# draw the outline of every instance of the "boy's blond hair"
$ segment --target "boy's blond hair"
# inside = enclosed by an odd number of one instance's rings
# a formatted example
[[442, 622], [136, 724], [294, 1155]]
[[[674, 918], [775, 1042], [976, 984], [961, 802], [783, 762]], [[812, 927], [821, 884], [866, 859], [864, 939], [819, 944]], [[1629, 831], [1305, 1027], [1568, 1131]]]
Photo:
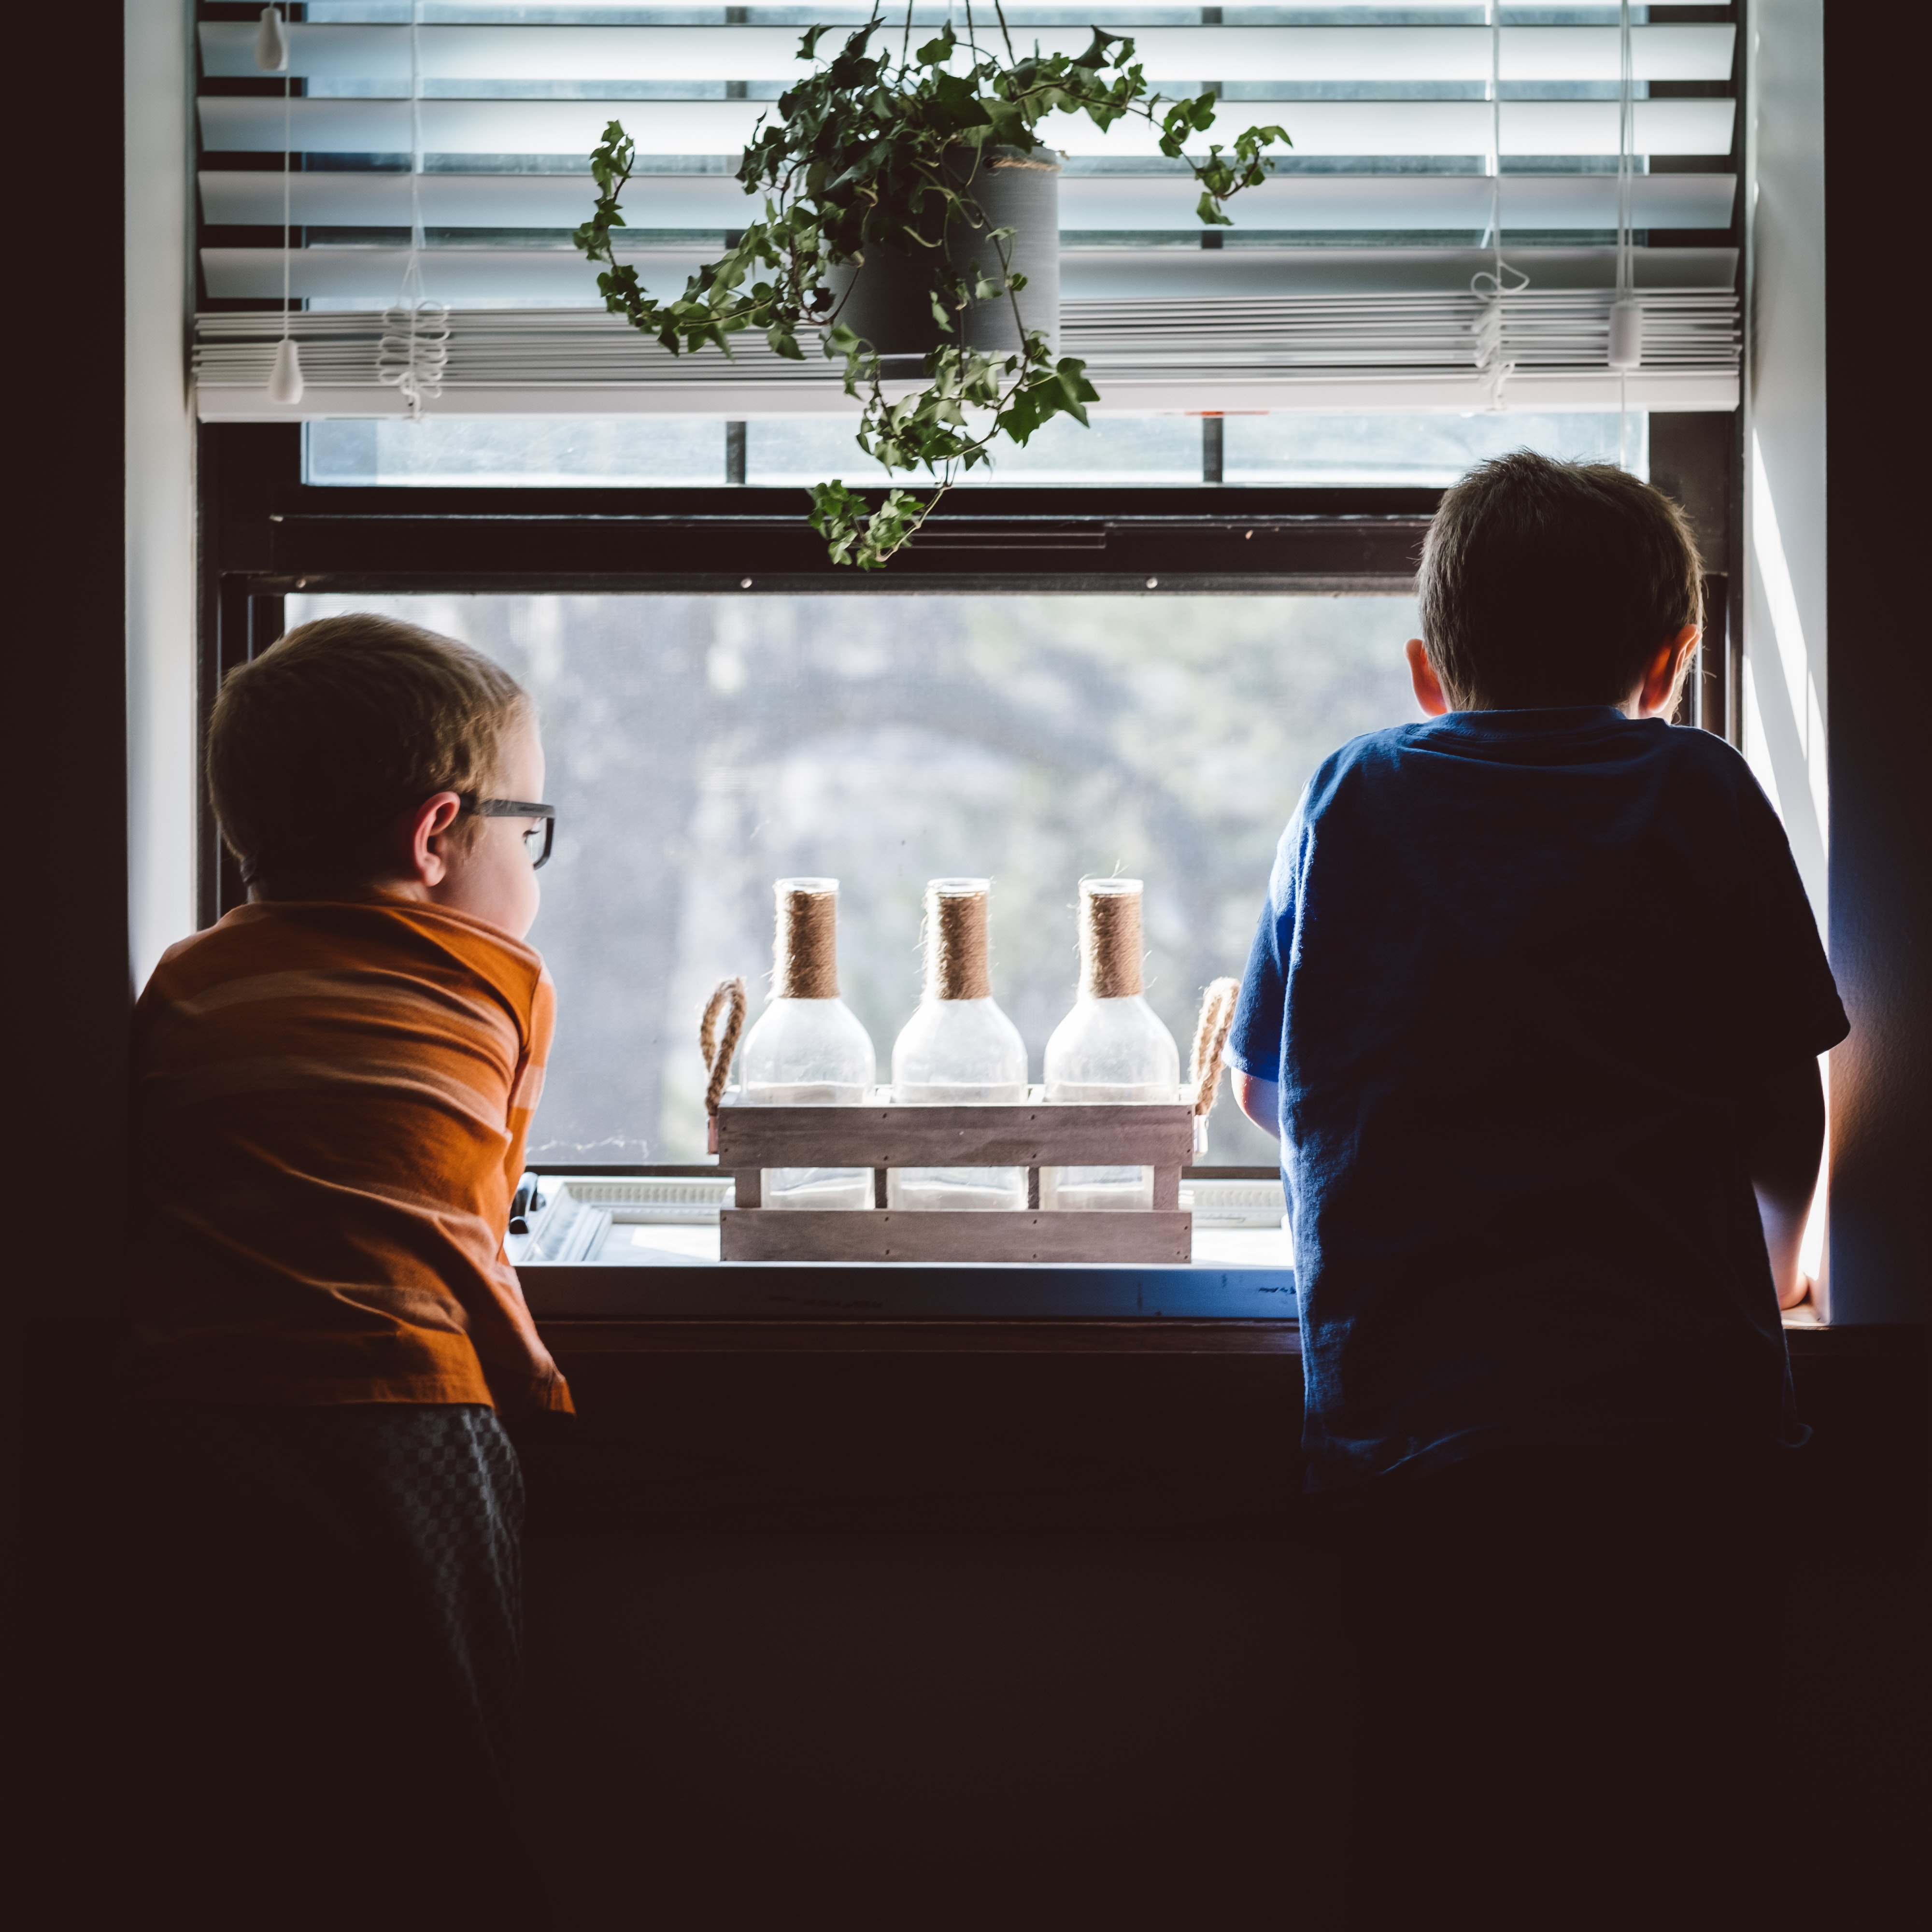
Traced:
[[[322, 889], [366, 883], [382, 870], [382, 831], [397, 814], [436, 792], [486, 793], [500, 769], [506, 737], [532, 712], [529, 696], [507, 672], [472, 647], [409, 623], [371, 614], [351, 614], [302, 624], [225, 679], [214, 708], [208, 741], [207, 772], [218, 821], [248, 880], [265, 897], [301, 896]], [[475, 820], [458, 820], [459, 836], [472, 836]]]

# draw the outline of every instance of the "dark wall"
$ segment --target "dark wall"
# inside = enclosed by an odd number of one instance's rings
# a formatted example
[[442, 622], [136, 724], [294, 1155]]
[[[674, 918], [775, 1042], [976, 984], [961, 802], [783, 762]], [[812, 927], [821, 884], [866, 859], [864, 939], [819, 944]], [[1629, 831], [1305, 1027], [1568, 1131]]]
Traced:
[[[74, 93], [46, 77], [78, 73], [91, 100], [75, 219], [86, 232], [77, 284], [58, 300], [59, 319], [16, 306], [21, 366], [34, 370], [8, 397], [9, 619], [4, 653], [13, 847], [9, 887], [10, 1028], [16, 1205], [10, 1219], [3, 1313], [6, 1538], [0, 1556], [13, 1639], [4, 1770], [10, 1790], [81, 1792], [92, 1768], [77, 1742], [73, 1695], [92, 1654], [83, 1636], [92, 1580], [85, 1558], [100, 1488], [90, 1459], [105, 1420], [104, 1358], [124, 1178], [129, 976], [125, 780], [120, 9], [78, 21], [71, 9], [25, 10], [8, 22], [9, 131], [26, 154], [71, 154], [76, 129]], [[55, 1922], [39, 1912], [40, 1880], [92, 1851], [61, 1836], [62, 1820], [81, 1808], [71, 1796], [66, 1807], [30, 1802], [0, 1888], [0, 1910], [18, 1924]]]
[[1319, 1566], [1280, 1540], [1149, 1541], [1061, 1536], [1047, 1540], [704, 1538], [533, 1546], [528, 1574], [532, 1732], [530, 1826], [568, 1924], [657, 1924], [688, 1932], [989, 1932], [1335, 1924], [1337, 1740]]
[[[1337, 1768], [1345, 1748], [1328, 1565], [1296, 1491], [1301, 1378], [1294, 1355], [1022, 1351], [952, 1354], [801, 1350], [799, 1338], [600, 1353], [563, 1324], [549, 1331], [584, 1412], [569, 1430], [525, 1443], [530, 1484], [530, 1830], [570, 1922], [622, 1922], [641, 1894], [680, 1928], [1035, 1928], [1336, 1925]], [[1923, 1334], [1868, 1325], [1792, 1335], [1796, 1400], [1816, 1438], [1782, 1468], [1781, 1678], [1764, 1689], [1778, 1710], [1784, 1754], [1766, 1774], [1764, 1807], [1803, 1821], [1774, 1855], [1798, 1924], [1882, 1927], [1921, 1828], [1925, 1707], [1916, 1543], [1925, 1511]], [[1399, 1745], [1385, 1744], [1392, 1788], [1406, 1774]], [[1436, 1607], [1418, 1600], [1418, 1642]]]
[[1922, 698], [1927, 621], [1923, 568], [1925, 439], [1909, 425], [1922, 409], [1918, 376], [1897, 358], [1874, 353], [1860, 278], [1899, 242], [1898, 207], [1873, 184], [1906, 178], [1916, 162], [1917, 64], [1903, 58], [1907, 23], [1923, 32], [1922, 10], [1900, 4], [1825, 6], [1827, 260], [1828, 646], [1831, 956], [1854, 1030], [1832, 1058], [1832, 1294], [1834, 1320], [1924, 1322], [1932, 1318], [1932, 1271], [1927, 1262], [1927, 1162], [1932, 1142], [1932, 859]]
[[[123, 433], [119, 14], [110, 28], [98, 20], [84, 37], [88, 92], [104, 110], [89, 116], [85, 289], [62, 304], [57, 376], [44, 368], [9, 394], [9, 628], [5, 652], [13, 840], [9, 922], [16, 985], [9, 1049], [20, 1084], [10, 1113], [26, 1143], [8, 1162], [12, 1173], [32, 1173], [32, 1202], [11, 1216], [8, 1285], [10, 1435], [17, 1428], [21, 1324], [94, 1312], [109, 1276], [122, 1171], [128, 980], [122, 446]], [[9, 114], [25, 153], [65, 152], [72, 145], [72, 99], [23, 78], [71, 67], [77, 51], [72, 16], [29, 9], [9, 24]], [[44, 356], [51, 338], [20, 352]]]

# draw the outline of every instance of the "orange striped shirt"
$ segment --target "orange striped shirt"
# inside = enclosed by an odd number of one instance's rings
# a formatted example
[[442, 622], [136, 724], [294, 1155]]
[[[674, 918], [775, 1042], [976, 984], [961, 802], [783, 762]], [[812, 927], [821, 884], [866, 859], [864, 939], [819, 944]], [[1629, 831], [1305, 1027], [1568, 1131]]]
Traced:
[[567, 1388], [538, 1336], [502, 1243], [554, 1026], [554, 989], [539, 954], [472, 916], [431, 905], [374, 896], [364, 902], [252, 903], [168, 951], [135, 1012], [133, 1102], [134, 1215], [129, 1288], [137, 1394], [150, 1400], [298, 1406], [376, 1402], [489, 1403], [509, 1411], [571, 1408]]

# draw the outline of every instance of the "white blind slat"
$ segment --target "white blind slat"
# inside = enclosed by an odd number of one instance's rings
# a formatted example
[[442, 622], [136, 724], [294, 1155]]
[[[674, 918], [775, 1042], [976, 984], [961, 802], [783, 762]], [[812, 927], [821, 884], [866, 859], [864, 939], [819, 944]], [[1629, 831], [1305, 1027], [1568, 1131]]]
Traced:
[[[1125, 298], [1287, 289], [1331, 292], [1335, 283], [1393, 297], [1448, 287], [1467, 295], [1470, 276], [1493, 262], [1490, 254], [1463, 250], [1370, 251], [1366, 266], [1360, 250], [1258, 248], [1208, 251], [1097, 248], [1066, 252], [1060, 260], [1064, 296]], [[573, 304], [601, 322], [601, 304], [584, 304], [582, 265], [568, 250], [437, 249], [425, 279], [430, 298], [452, 304], [510, 298]], [[297, 296], [380, 306], [392, 298], [409, 254], [401, 247], [308, 250], [291, 265]], [[279, 297], [282, 282], [280, 251], [256, 249], [206, 249], [210, 295], [222, 299]], [[1509, 261], [1530, 262], [1538, 284], [1556, 278], [1552, 293], [1610, 288], [1614, 283], [1614, 254], [1606, 250], [1507, 250]], [[708, 252], [695, 248], [642, 249], [628, 256], [648, 290], [662, 296], [677, 294]], [[1696, 258], [1700, 277], [1720, 261], [1726, 290], [1734, 269], [1734, 250], [1647, 251], [1670, 261], [1678, 255]], [[1678, 264], [1672, 274], [1693, 272]]]
[[[424, 26], [420, 30], [420, 73], [430, 80], [624, 81], [793, 81], [802, 70], [796, 58], [801, 28], [747, 26]], [[1486, 81], [1491, 75], [1491, 31], [1484, 26], [1136, 26], [1130, 18], [1112, 23], [1134, 37], [1138, 60], [1154, 82], [1196, 82], [1211, 79], [1308, 82]], [[323, 80], [409, 82], [412, 68], [406, 26], [295, 24], [289, 28], [291, 74]], [[1503, 28], [1501, 68], [1504, 81], [1610, 81], [1620, 77], [1619, 35], [1615, 26], [1559, 25]], [[1634, 28], [1632, 56], [1639, 81], [1724, 81], [1730, 76], [1736, 29], [1730, 24], [1657, 24]], [[254, 77], [254, 24], [206, 22], [200, 28], [204, 70], [211, 76]], [[1016, 45], [1078, 54], [1090, 38], [1085, 26], [1017, 26]]]
[[[1480, 370], [1485, 305], [1467, 289], [1469, 256], [1437, 265], [1464, 274], [1462, 286], [1384, 296], [1364, 291], [1126, 302], [1071, 298], [1062, 308], [1063, 340], [1070, 352], [1086, 357], [1111, 410], [1235, 406], [1334, 408], [1344, 394], [1362, 407], [1447, 406], [1490, 380]], [[493, 414], [508, 394], [538, 408], [602, 397], [603, 412], [777, 415], [849, 412], [836, 370], [816, 359], [793, 364], [747, 340], [734, 359], [674, 357], [613, 318], [593, 314], [500, 310], [453, 314], [440, 412]], [[1501, 308], [1502, 347], [1532, 406], [1545, 406], [1556, 383], [1580, 407], [1616, 407], [1617, 377], [1603, 368], [1613, 287], [1512, 296]], [[1658, 288], [1646, 290], [1646, 407], [1730, 406], [1738, 356], [1736, 298], [1728, 288]], [[378, 382], [381, 316], [313, 311], [295, 319], [310, 389], [304, 405], [310, 414], [362, 413]], [[272, 319], [226, 314], [200, 318], [196, 361], [205, 414], [240, 414], [264, 397], [278, 326]], [[1645, 278], [1676, 268], [1666, 251], [1646, 251]]]
[[[736, 155], [771, 104], [738, 100], [613, 101], [433, 99], [420, 104], [423, 146], [430, 154], [588, 154], [612, 118], [622, 119], [641, 155]], [[1492, 132], [1491, 104], [1473, 100], [1340, 100], [1234, 103], [1222, 113], [1288, 125], [1298, 157], [1402, 155], [1477, 156], [1487, 153]], [[1619, 147], [1619, 108], [1613, 100], [1507, 100], [1501, 104], [1502, 152], [1506, 155], [1616, 156]], [[298, 151], [318, 153], [396, 154], [410, 150], [412, 117], [408, 100], [299, 98], [290, 104], [292, 136]], [[1730, 153], [1736, 102], [1726, 98], [1670, 98], [1637, 101], [1634, 118], [1637, 152], [1720, 156]], [[284, 127], [282, 101], [261, 97], [203, 97], [199, 104], [204, 148], [215, 152], [280, 152]], [[1084, 118], [1067, 118], [1050, 131], [1060, 151], [1077, 156], [1158, 159], [1159, 130], [1138, 118], [1103, 131]], [[1201, 152], [1223, 130], [1197, 137]]]
[[[1476, 373], [1383, 373], [1353, 376], [1286, 374], [1269, 377], [1109, 376], [1106, 401], [1089, 410], [1096, 416], [1208, 413], [1471, 414], [1492, 407], [1491, 379]], [[432, 405], [437, 414], [469, 418], [578, 417], [600, 421], [620, 416], [737, 419], [782, 415], [852, 418], [855, 406], [836, 385], [790, 388], [774, 401], [774, 391], [742, 382], [680, 390], [668, 385], [479, 386]], [[1639, 369], [1623, 378], [1606, 370], [1530, 369], [1510, 377], [1504, 410], [1534, 414], [1664, 411], [1731, 412], [1739, 405], [1739, 379], [1735, 370]], [[202, 386], [197, 412], [202, 422], [290, 422], [399, 417], [406, 413], [394, 388], [370, 386], [313, 386], [300, 405], [276, 406], [263, 388]]]
[[[1483, 176], [1342, 175], [1279, 176], [1238, 197], [1228, 210], [1240, 230], [1481, 230], [1490, 219], [1492, 184]], [[590, 176], [434, 174], [417, 184], [424, 224], [431, 228], [572, 228], [587, 217], [596, 191]], [[1186, 176], [1073, 176], [1060, 183], [1060, 221], [1064, 231], [1100, 233], [1111, 230], [1186, 231], [1194, 222], [1198, 190]], [[295, 175], [290, 184], [292, 218], [298, 226], [400, 227], [410, 222], [412, 182], [406, 174], [322, 172]], [[634, 178], [624, 202], [632, 229], [721, 232], [746, 220], [748, 200], [730, 176], [662, 174]], [[1504, 226], [1539, 230], [1613, 229], [1617, 218], [1617, 184], [1611, 174], [1504, 176], [1500, 198]], [[1726, 174], [1640, 175], [1633, 184], [1633, 222], [1641, 228], [1724, 230], [1731, 221], [1736, 177]], [[283, 212], [280, 172], [208, 171], [200, 177], [204, 218], [212, 224], [279, 226]], [[222, 293], [280, 294], [276, 286], [222, 290]], [[585, 301], [595, 301], [594, 279], [583, 281]]]

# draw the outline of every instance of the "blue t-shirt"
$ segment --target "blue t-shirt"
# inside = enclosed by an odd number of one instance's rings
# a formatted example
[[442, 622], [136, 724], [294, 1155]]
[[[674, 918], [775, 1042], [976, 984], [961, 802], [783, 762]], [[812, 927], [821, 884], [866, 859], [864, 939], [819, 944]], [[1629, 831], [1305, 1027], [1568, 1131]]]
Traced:
[[1463, 712], [1354, 740], [1317, 770], [1280, 842], [1229, 1045], [1232, 1066], [1280, 1084], [1283, 1161], [1303, 1322], [1309, 1483], [1318, 1489], [1447, 1462], [1503, 1443], [1630, 1442], [1678, 1431], [1733, 1442], [1797, 1441], [1786, 1351], [1738, 1117], [1758, 1069], [1832, 1047], [1850, 1030], [1781, 826], [1742, 759], [1712, 735], [1591, 707]]

